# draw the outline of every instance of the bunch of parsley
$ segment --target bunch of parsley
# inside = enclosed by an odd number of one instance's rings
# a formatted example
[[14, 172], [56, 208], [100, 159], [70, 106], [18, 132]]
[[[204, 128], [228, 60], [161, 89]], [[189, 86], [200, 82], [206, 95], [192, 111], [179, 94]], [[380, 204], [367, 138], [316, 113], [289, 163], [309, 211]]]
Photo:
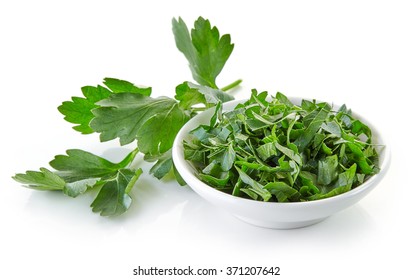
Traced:
[[131, 191], [142, 172], [142, 168], [133, 168], [132, 164], [137, 154], [142, 153], [146, 161], [154, 163], [149, 172], [161, 180], [168, 172], [173, 172], [178, 182], [184, 184], [174, 167], [171, 155], [171, 148], [176, 135], [181, 128], [188, 120], [199, 112], [221, 102], [226, 102], [234, 98], [225, 92], [241, 83], [240, 79], [220, 90], [216, 84], [216, 80], [233, 50], [234, 46], [228, 34], [220, 36], [218, 29], [211, 26], [210, 21], [199, 17], [190, 32], [182, 19], [173, 19], [172, 23], [176, 46], [185, 56], [189, 63], [193, 78], [198, 83], [184, 82], [177, 86], [175, 98], [163, 97], [151, 97], [152, 89], [139, 87], [127, 81], [105, 77], [102, 85], [82, 87], [83, 97], [72, 97], [71, 101], [66, 101], [57, 109], [63, 114], [66, 121], [76, 124], [73, 128], [82, 134], [99, 133], [102, 142], [118, 138], [121, 145], [136, 142], [136, 148], [117, 164], [86, 151], [75, 149], [66, 150], [66, 155], [58, 155], [49, 163], [53, 170], [42, 168], [38, 171], [28, 171], [24, 173], [16, 174], [13, 178], [27, 187], [38, 190], [58, 190], [71, 197], [75, 197], [92, 188], [99, 188], [97, 195], [91, 205], [93, 212], [98, 212], [103, 216], [119, 215], [127, 211], [132, 202]]

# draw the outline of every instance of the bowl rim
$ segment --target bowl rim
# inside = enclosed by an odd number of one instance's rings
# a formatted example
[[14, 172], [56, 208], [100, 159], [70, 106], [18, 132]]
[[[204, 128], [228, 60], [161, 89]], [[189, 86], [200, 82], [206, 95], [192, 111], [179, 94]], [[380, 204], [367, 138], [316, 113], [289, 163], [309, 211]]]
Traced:
[[[196, 171], [184, 157], [183, 150], [183, 143], [184, 138], [191, 129], [187, 128], [192, 126], [196, 127], [200, 124], [199, 119], [206, 114], [213, 113], [215, 106], [200, 113], [188, 121], [179, 131], [174, 141], [172, 149], [172, 156], [175, 167], [185, 181], [187, 176], [191, 181], [195, 180], [198, 184], [194, 187], [186, 182], [195, 191], [201, 187], [206, 191], [218, 196], [222, 199], [241, 202], [252, 205], [266, 205], [264, 206], [275, 205], [278, 207], [298, 207], [303, 207], [311, 205], [320, 205], [332, 203], [352, 197], [354, 197], [370, 189], [378, 184], [383, 179], [389, 168], [391, 156], [390, 146], [387, 140], [371, 121], [356, 112], [352, 112], [352, 114], [370, 127], [374, 138], [380, 140], [378, 144], [384, 146], [379, 155], [380, 161], [380, 172], [372, 176], [365, 182], [353, 189], [349, 191], [332, 197], [310, 201], [288, 202], [276, 202], [270, 201], [266, 202], [240, 197], [234, 196], [216, 189], [202, 181], [195, 175]], [[238, 99], [223, 103], [223, 110], [233, 107], [248, 100], [248, 98], [236, 100]], [[288, 99], [295, 104], [304, 100], [312, 100], [302, 97], [288, 96]], [[339, 108], [340, 105], [328, 102], [334, 108]], [[317, 99], [316, 102], [324, 102]]]

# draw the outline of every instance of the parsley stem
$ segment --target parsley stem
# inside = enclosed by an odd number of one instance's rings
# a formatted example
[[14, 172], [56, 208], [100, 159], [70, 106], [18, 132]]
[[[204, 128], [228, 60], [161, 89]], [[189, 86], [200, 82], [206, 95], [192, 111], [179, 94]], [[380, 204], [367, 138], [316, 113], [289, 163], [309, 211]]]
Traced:
[[195, 107], [193, 108], [192, 106], [191, 110], [194, 112], [202, 112], [206, 110], [208, 108], [206, 107]]
[[129, 194], [132, 189], [134, 186], [136, 182], [139, 178], [140, 176], [143, 172], [141, 168], [140, 168], [136, 170], [135, 174], [130, 181], [127, 186], [124, 193]]
[[239, 79], [234, 82], [226, 86], [221, 88], [222, 91], [227, 91], [239, 85], [242, 81], [242, 79]]

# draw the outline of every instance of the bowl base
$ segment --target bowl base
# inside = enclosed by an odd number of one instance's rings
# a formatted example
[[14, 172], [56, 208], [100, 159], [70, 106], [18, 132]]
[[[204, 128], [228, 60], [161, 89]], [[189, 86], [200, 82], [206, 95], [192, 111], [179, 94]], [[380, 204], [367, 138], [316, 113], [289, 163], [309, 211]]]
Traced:
[[267, 221], [263, 221], [255, 220], [240, 216], [236, 215], [233, 215], [237, 218], [245, 222], [256, 226], [273, 229], [294, 229], [301, 228], [313, 225], [318, 223], [326, 219], [328, 217], [324, 217], [319, 219], [310, 220], [295, 222], [283, 222]]

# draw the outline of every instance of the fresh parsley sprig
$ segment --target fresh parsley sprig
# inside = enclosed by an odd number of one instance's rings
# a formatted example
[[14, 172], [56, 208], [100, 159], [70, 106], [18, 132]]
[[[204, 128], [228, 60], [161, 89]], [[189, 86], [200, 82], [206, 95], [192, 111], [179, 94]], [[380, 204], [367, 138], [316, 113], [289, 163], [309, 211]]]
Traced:
[[114, 216], [122, 214], [128, 210], [132, 202], [131, 191], [142, 173], [142, 169], [131, 167], [136, 155], [142, 153], [145, 161], [154, 163], [149, 172], [159, 180], [170, 172], [174, 173], [177, 181], [181, 184], [185, 184], [173, 166], [171, 150], [176, 134], [188, 120], [199, 112], [218, 103], [234, 99], [226, 91], [240, 84], [240, 79], [222, 89], [217, 88], [216, 80], [233, 50], [234, 46], [228, 34], [221, 36], [217, 28], [211, 26], [209, 20], [199, 17], [190, 33], [184, 21], [180, 18], [172, 22], [176, 45], [187, 59], [194, 79], [198, 84], [186, 81], [176, 87], [175, 98], [163, 97], [152, 97], [152, 87], [139, 87], [128, 81], [111, 78], [105, 78], [102, 85], [82, 87], [83, 97], [74, 97], [69, 101], [65, 101], [57, 109], [63, 114], [66, 121], [75, 124], [74, 129], [82, 134], [99, 133], [102, 142], [119, 138], [120, 146], [136, 142], [136, 148], [119, 163], [114, 163], [85, 151], [76, 149], [67, 150], [65, 155], [58, 155], [49, 163], [53, 171], [43, 167], [38, 171], [32, 171], [16, 174], [13, 178], [31, 189], [60, 191], [71, 197], [75, 197], [92, 188], [99, 188], [98, 194], [91, 205], [93, 211], [98, 212], [103, 216]]

